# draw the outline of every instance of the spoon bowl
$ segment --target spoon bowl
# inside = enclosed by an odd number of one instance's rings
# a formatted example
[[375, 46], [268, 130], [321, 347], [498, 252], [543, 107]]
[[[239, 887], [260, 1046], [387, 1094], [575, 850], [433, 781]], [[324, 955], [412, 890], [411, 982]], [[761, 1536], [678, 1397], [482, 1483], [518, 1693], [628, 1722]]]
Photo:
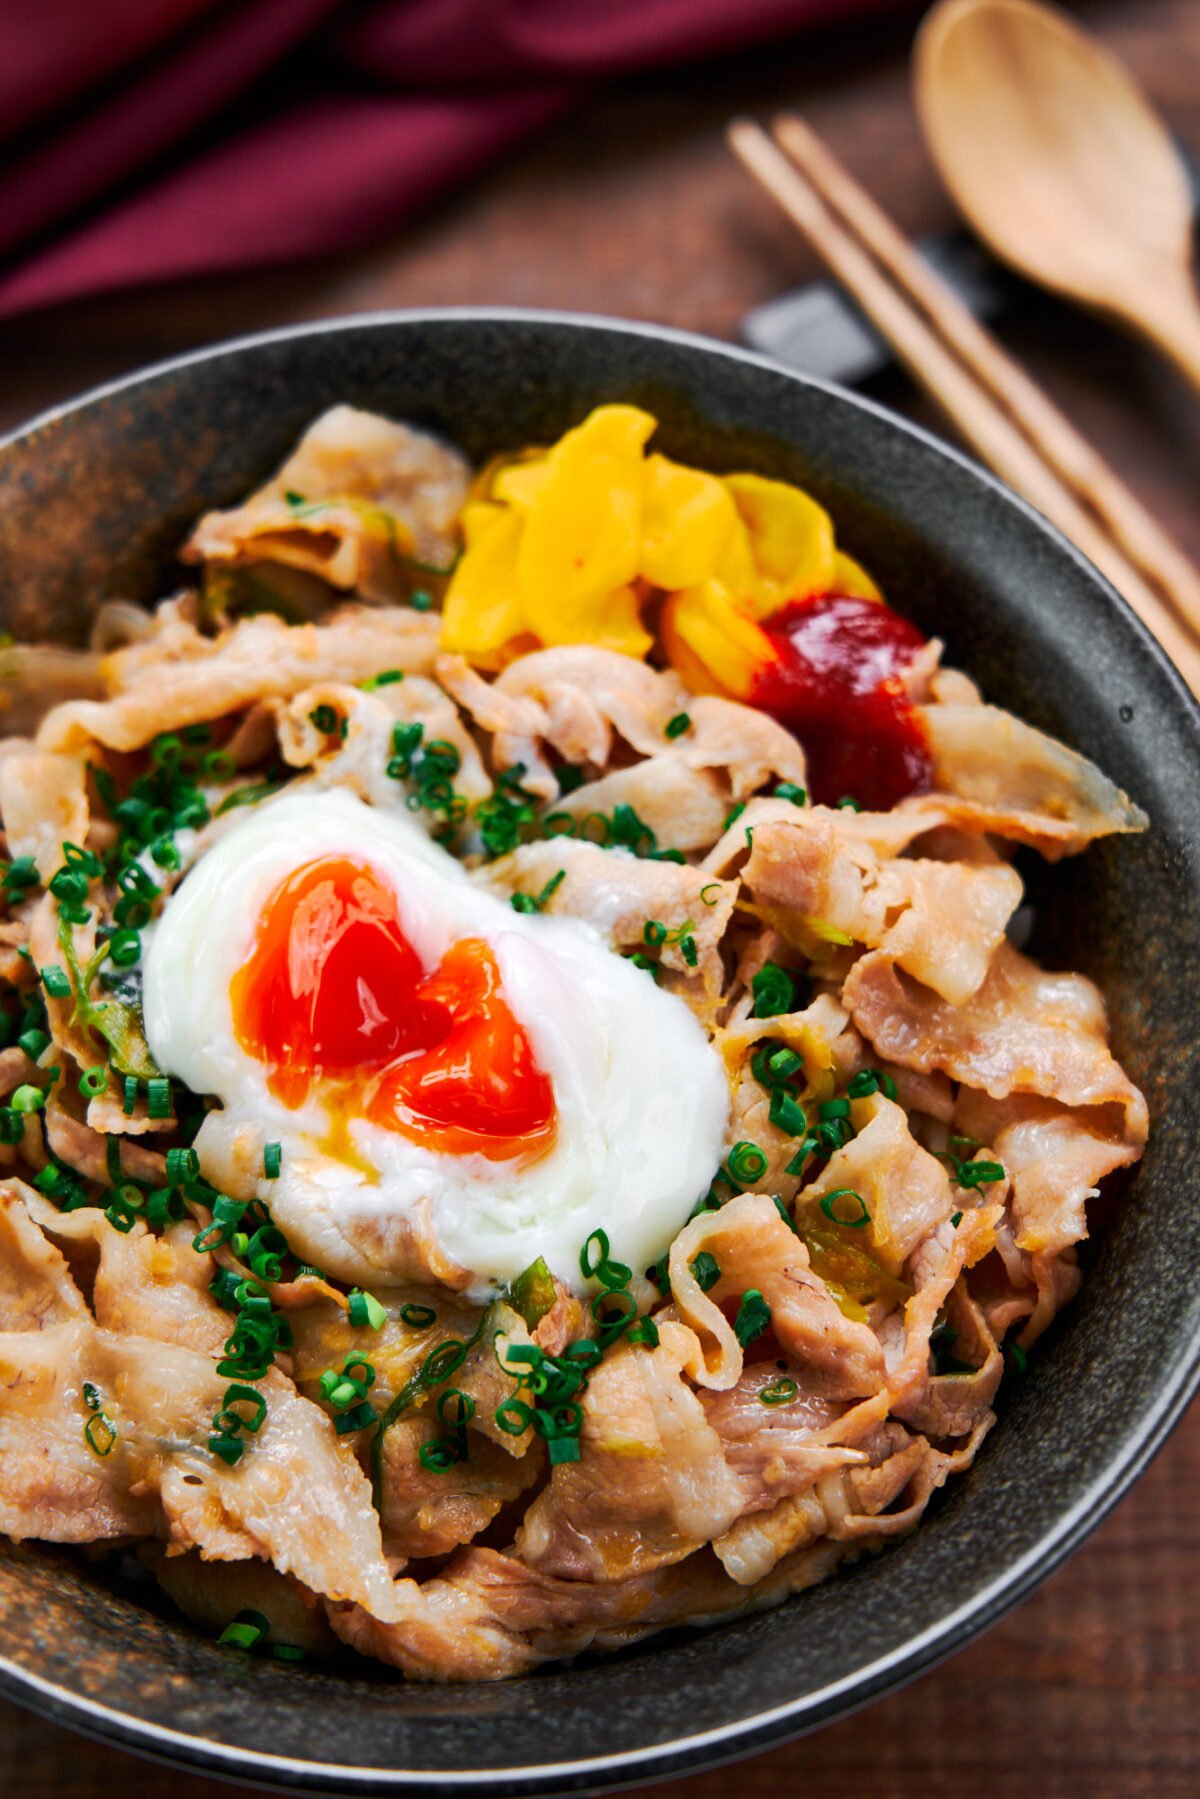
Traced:
[[1200, 316], [1191, 275], [1192, 197], [1188, 175], [1165, 124], [1116, 57], [1063, 13], [1032, 0], [944, 0], [926, 17], [915, 46], [914, 79], [918, 111], [930, 152], [957, 206], [994, 253], [1031, 280], [1145, 333], [1200, 385]]

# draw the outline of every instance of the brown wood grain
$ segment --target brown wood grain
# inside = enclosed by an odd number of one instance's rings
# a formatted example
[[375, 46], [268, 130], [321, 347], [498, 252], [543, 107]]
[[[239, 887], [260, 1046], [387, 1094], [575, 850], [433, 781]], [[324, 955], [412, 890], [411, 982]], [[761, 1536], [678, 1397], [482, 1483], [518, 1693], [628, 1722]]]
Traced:
[[[730, 113], [801, 109], [909, 233], [937, 229], [953, 216], [926, 159], [911, 112], [906, 61], [915, 9], [901, 19], [827, 33], [712, 66], [633, 80], [598, 96], [556, 132], [405, 232], [346, 262], [75, 304], [0, 329], [0, 429], [93, 382], [206, 341], [295, 319], [383, 307], [477, 302], [558, 306], [663, 321], [733, 339], [747, 308], [816, 273], [811, 257], [730, 158], [720, 135]], [[903, 1692], [792, 1746], [661, 1790], [694, 1799], [723, 1799], [733, 1780], [744, 1799], [951, 1799], [1196, 1799], [1200, 1780], [1200, 1413], [1196, 1406], [1146, 1476], [1075, 1560], [985, 1637]], [[1056, 302], [1032, 296], [1001, 328], [1006, 342], [1197, 558], [1200, 554], [1200, 405], [1153, 354]], [[0, 1792], [28, 1799], [216, 1799], [237, 1789], [156, 1769], [0, 1704]], [[1114, 0], [1075, 8], [1128, 60], [1181, 135], [1200, 150], [1200, 4], [1195, 0]], [[898, 373], [875, 383], [877, 397], [928, 423], [933, 415]]]

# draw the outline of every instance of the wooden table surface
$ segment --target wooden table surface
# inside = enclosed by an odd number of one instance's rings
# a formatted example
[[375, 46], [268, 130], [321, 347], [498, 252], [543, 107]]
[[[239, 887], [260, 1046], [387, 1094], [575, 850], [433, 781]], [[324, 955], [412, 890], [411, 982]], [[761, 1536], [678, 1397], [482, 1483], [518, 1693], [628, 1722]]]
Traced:
[[[712, 65], [630, 81], [604, 92], [557, 131], [403, 233], [340, 265], [214, 281], [74, 306], [0, 328], [0, 429], [99, 379], [210, 340], [287, 321], [382, 307], [477, 302], [565, 307], [661, 321], [732, 339], [747, 308], [815, 274], [813, 260], [732, 164], [720, 132], [731, 112], [798, 105], [910, 233], [945, 227], [952, 216], [919, 141], [909, 97], [906, 54], [917, 7], [905, 17], [826, 33]], [[1195, 1799], [1200, 1786], [1200, 1410], [1195, 1406], [1141, 1483], [1070, 1564], [985, 1637], [903, 1692], [813, 1736], [740, 1766], [659, 1789], [685, 1799], [720, 1799], [734, 1778], [745, 1798], [904, 1799], [1027, 1799]], [[1200, 406], [1154, 356], [1055, 302], [1031, 296], [1003, 326], [1005, 339], [1199, 559]], [[233, 1787], [159, 1770], [0, 1704], [0, 1791], [32, 1799], [95, 1799], [125, 1792], [143, 1799], [219, 1799]], [[1097, 0], [1076, 9], [1125, 56], [1181, 135], [1200, 150], [1200, 4], [1195, 0]], [[874, 383], [876, 397], [929, 423], [937, 420], [898, 373]]]

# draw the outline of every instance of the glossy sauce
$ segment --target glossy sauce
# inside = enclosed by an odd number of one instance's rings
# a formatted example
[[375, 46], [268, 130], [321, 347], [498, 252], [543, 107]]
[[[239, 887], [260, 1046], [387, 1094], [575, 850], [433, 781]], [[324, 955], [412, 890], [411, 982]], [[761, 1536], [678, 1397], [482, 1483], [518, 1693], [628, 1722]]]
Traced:
[[270, 1067], [270, 1089], [291, 1109], [303, 1104], [317, 1085], [334, 1087], [333, 1107], [397, 1131], [437, 1151], [452, 1154], [477, 1153], [496, 1161], [541, 1152], [555, 1137], [555, 1106], [551, 1082], [539, 1068], [529, 1039], [502, 996], [499, 969], [487, 941], [470, 937], [453, 944], [438, 968], [428, 976], [400, 924], [394, 894], [372, 871], [343, 858], [327, 857], [301, 867], [275, 890], [263, 911], [252, 953], [231, 984], [235, 1030], [242, 1049]]
[[776, 652], [776, 660], [762, 669], [752, 689], [749, 701], [782, 722], [802, 742], [808, 761], [810, 794], [815, 803], [833, 805], [848, 795], [870, 810], [885, 810], [908, 794], [929, 788], [933, 767], [919, 716], [907, 696], [900, 677], [926, 643], [912, 624], [877, 601], [849, 596], [825, 595], [791, 602], [762, 622]]

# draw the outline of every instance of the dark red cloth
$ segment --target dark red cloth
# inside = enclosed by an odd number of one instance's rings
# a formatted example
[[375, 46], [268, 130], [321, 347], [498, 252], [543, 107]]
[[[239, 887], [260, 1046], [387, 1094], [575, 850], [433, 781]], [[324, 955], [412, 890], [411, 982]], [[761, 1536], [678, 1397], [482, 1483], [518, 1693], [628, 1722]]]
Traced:
[[276, 263], [349, 249], [386, 230], [563, 113], [600, 79], [680, 60], [706, 57], [795, 32], [813, 23], [877, 11], [896, 0], [378, 0], [364, 7], [341, 0], [0, 0], [0, 315], [135, 284]]

